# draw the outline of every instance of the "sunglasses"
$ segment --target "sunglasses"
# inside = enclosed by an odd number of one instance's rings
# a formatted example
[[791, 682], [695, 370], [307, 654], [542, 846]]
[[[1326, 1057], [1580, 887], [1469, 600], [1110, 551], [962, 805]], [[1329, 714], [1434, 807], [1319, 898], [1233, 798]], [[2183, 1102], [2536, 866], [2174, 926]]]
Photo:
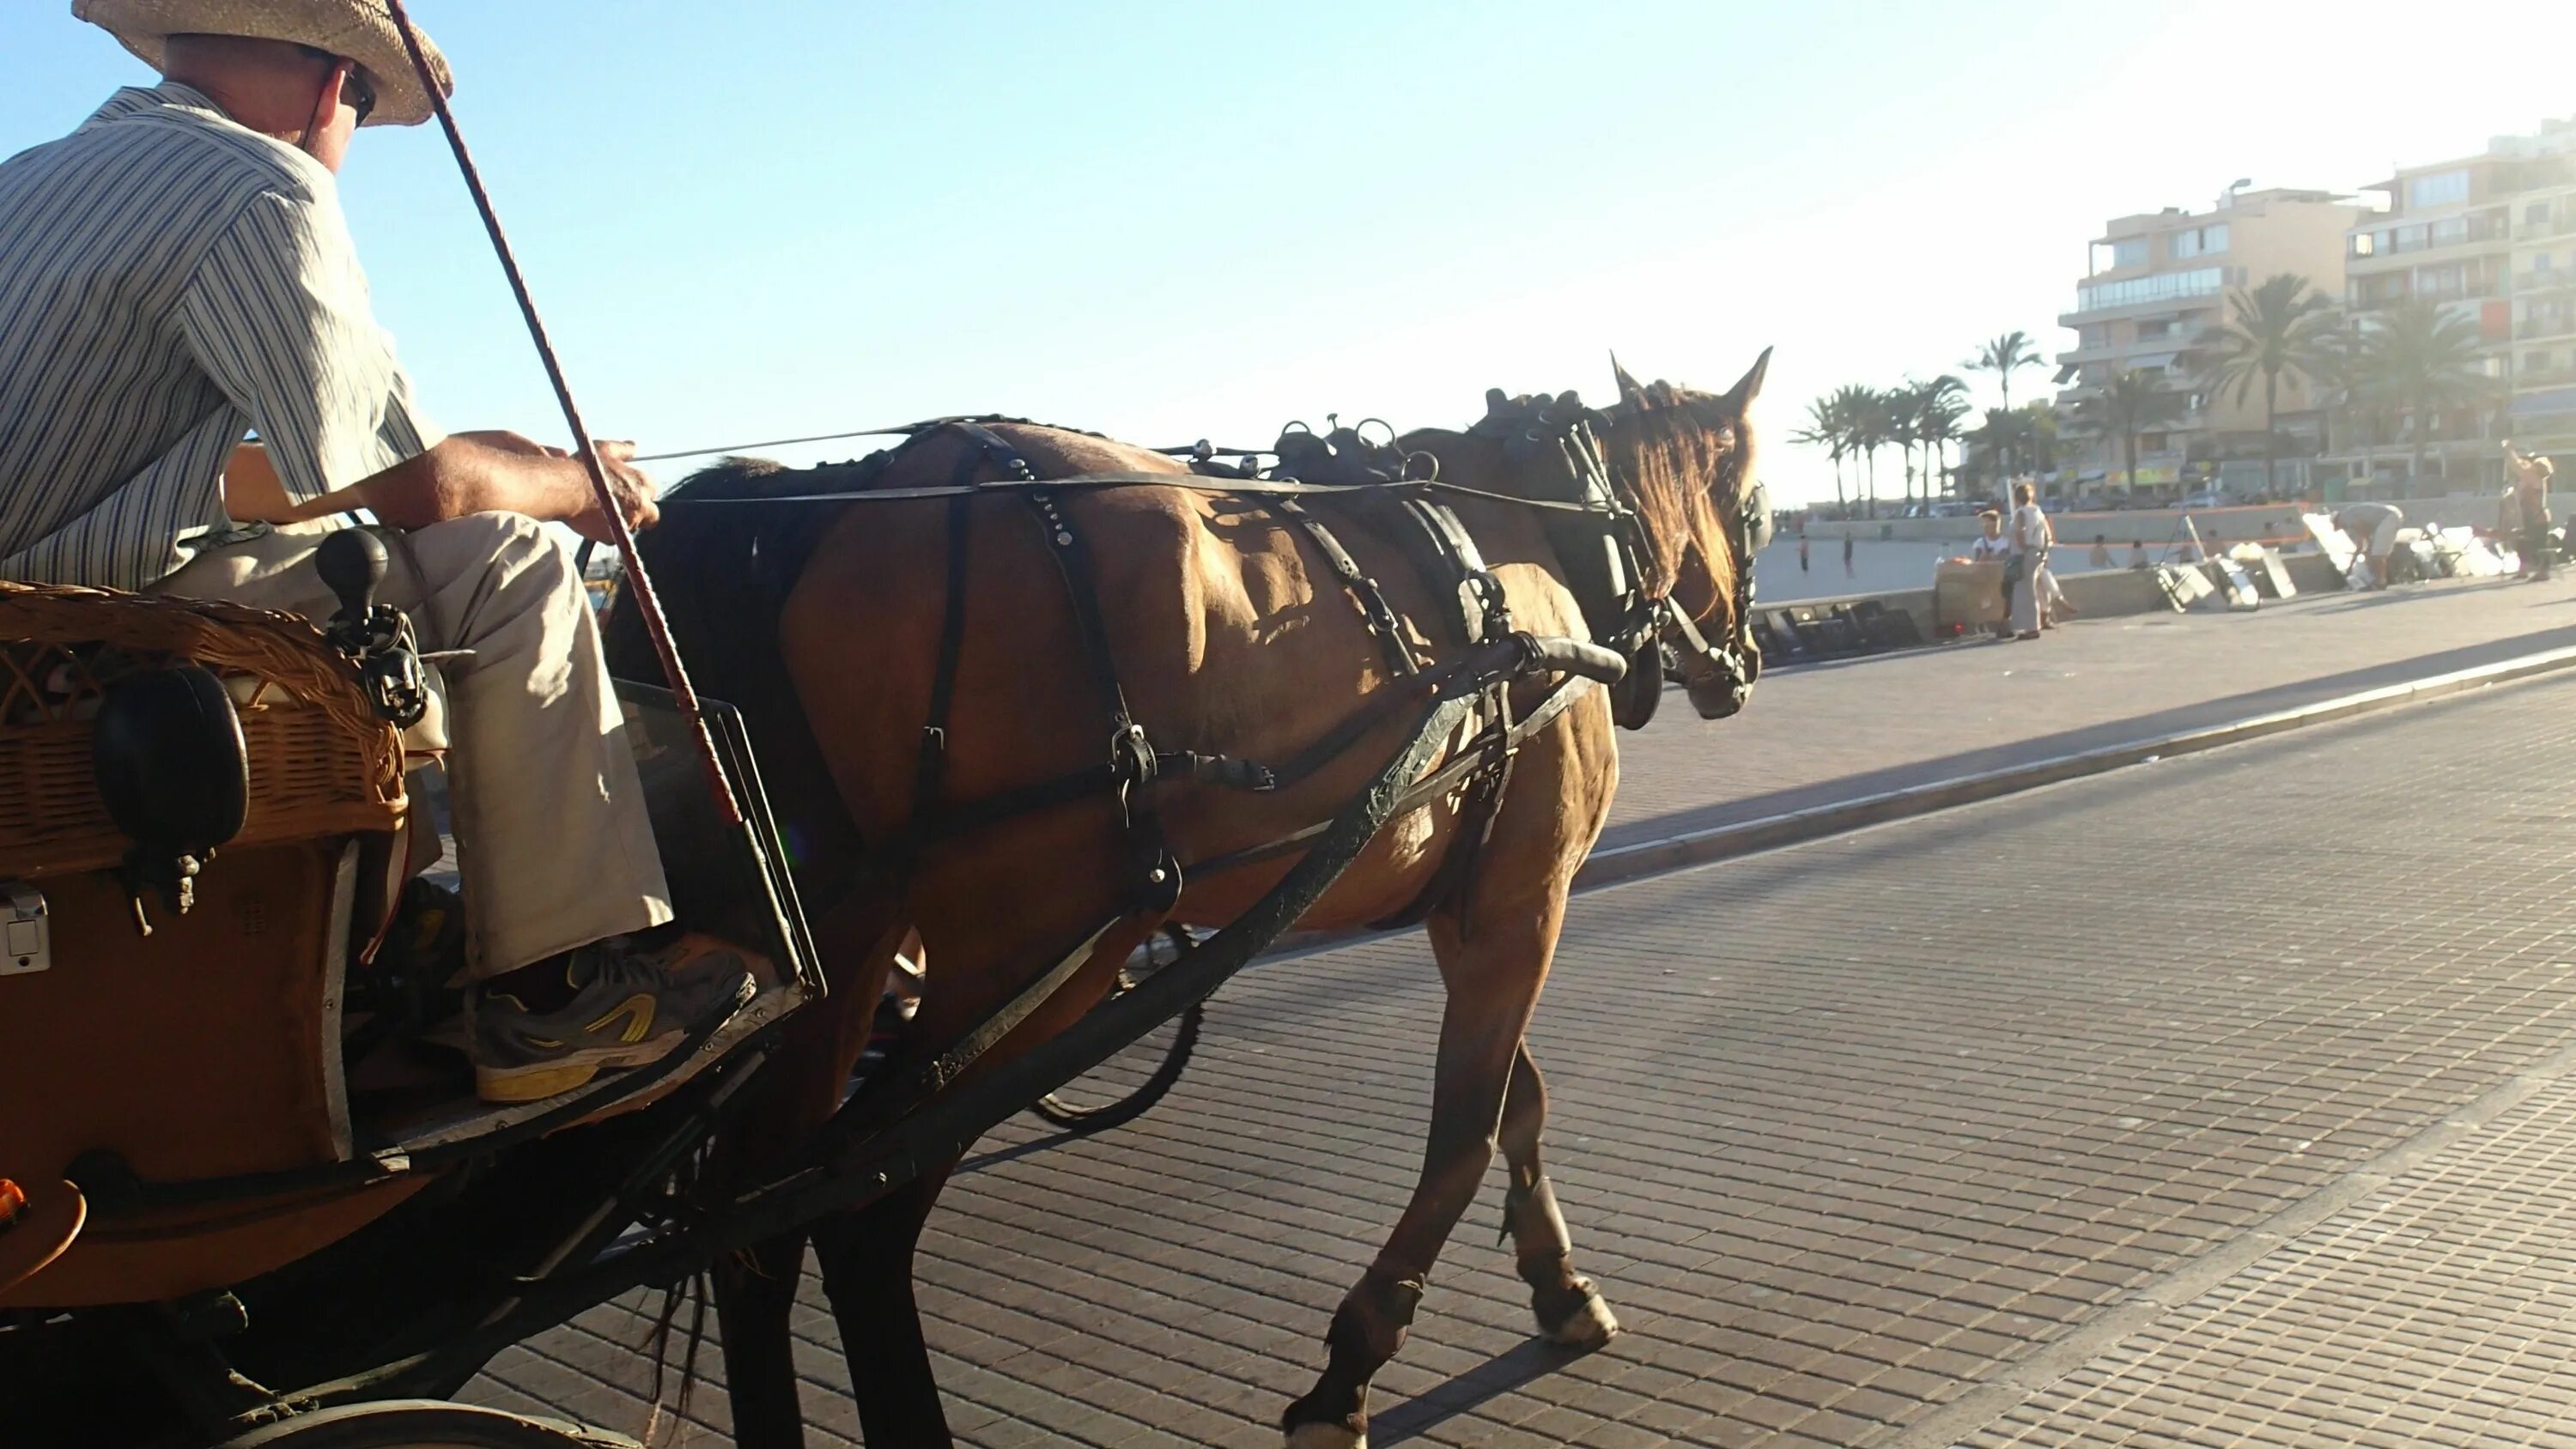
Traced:
[[305, 54], [334, 66], [345, 66], [340, 98], [354, 109], [358, 124], [364, 124], [377, 103], [375, 91], [364, 70], [354, 62], [317, 47], [299, 46]]

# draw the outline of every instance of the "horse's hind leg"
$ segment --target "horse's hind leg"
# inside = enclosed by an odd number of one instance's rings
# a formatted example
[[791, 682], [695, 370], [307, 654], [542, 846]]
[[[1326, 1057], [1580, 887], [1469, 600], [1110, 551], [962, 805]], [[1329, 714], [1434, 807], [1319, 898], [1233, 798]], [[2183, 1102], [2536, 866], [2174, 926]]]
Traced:
[[1368, 1383], [1401, 1346], [1431, 1268], [1476, 1193], [1491, 1162], [1521, 1039], [1548, 967], [1564, 908], [1564, 885], [1558, 880], [1540, 902], [1515, 912], [1480, 908], [1474, 937], [1462, 939], [1455, 920], [1435, 914], [1429, 930], [1447, 989], [1425, 1161], [1413, 1197], [1376, 1261], [1340, 1304], [1326, 1335], [1328, 1365], [1313, 1389], [1289, 1406], [1282, 1420], [1291, 1449], [1353, 1449], [1366, 1443]]
[[1509, 1173], [1503, 1223], [1514, 1244], [1519, 1274], [1530, 1286], [1539, 1333], [1554, 1343], [1577, 1347], [1596, 1347], [1615, 1335], [1620, 1327], [1593, 1283], [1572, 1267], [1570, 1237], [1539, 1156], [1547, 1109], [1545, 1084], [1524, 1040], [1515, 1053], [1499, 1134]]

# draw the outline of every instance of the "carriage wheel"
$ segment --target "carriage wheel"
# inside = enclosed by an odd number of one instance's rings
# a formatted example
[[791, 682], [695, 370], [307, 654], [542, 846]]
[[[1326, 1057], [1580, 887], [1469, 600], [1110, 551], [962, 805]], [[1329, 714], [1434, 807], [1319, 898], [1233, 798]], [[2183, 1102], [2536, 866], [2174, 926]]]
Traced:
[[360, 1404], [295, 1416], [220, 1444], [214, 1449], [637, 1449], [636, 1440], [604, 1431], [438, 1400], [411, 1400]]
[[[1036, 1101], [1028, 1110], [1041, 1119], [1073, 1135], [1086, 1136], [1126, 1124], [1154, 1107], [1178, 1080], [1193, 1053], [1202, 1025], [1203, 1003], [1194, 1003], [1172, 1020], [1073, 1083]], [[1121, 972], [1113, 997], [1177, 959], [1193, 943], [1184, 926], [1166, 925], [1156, 940], [1150, 940], [1141, 958]]]

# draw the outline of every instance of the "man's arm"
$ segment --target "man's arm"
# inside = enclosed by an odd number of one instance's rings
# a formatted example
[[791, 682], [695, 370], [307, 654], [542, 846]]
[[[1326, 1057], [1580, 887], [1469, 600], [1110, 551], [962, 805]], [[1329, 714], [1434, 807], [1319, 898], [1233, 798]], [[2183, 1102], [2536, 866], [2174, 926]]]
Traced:
[[[543, 521], [564, 522], [586, 537], [608, 542], [611, 536], [582, 463], [571, 455], [506, 431], [451, 434], [433, 447], [359, 482], [300, 503], [291, 499], [264, 446], [246, 443], [235, 450], [225, 477], [226, 511], [234, 519], [283, 525], [363, 508], [395, 527], [414, 528], [479, 512], [516, 512]], [[626, 463], [632, 444], [603, 440], [598, 445], [630, 529], [648, 528], [658, 519], [652, 481]]]
[[[365, 507], [390, 524], [415, 527], [479, 512], [506, 511], [567, 524], [596, 539], [609, 534], [579, 461], [513, 433], [485, 432], [443, 437], [420, 416], [389, 340], [374, 321], [363, 275], [335, 200], [276, 191], [256, 198], [213, 240], [190, 279], [176, 314], [180, 330], [205, 374], [250, 418], [264, 444], [257, 459], [243, 458], [225, 487], [235, 517], [285, 523]], [[625, 462], [632, 448], [603, 442], [599, 449], [620, 511], [637, 526], [654, 519], [651, 482]]]

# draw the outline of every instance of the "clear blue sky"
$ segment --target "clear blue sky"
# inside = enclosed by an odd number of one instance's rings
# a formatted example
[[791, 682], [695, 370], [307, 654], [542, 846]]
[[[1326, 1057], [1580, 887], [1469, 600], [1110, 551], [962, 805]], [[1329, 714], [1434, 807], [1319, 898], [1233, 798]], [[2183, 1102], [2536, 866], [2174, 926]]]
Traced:
[[[1641, 374], [1722, 387], [1776, 343], [1764, 420], [1779, 439], [1818, 391], [1954, 369], [1981, 338], [2022, 327], [2053, 353], [2088, 239], [2109, 215], [2210, 202], [2229, 181], [2347, 188], [2576, 110], [2556, 60], [2576, 51], [2576, 6], [2535, 0], [2397, 6], [2209, 0], [2111, 7], [2000, 0], [1950, 4], [1518, 3], [1066, 4], [413, 0], [460, 73], [457, 104], [594, 426], [657, 451], [972, 410], [1032, 415], [1150, 443], [1267, 441], [1288, 417], [1385, 415], [1400, 426], [1464, 423], [1489, 385], [1608, 394], [1608, 349]], [[347, 205], [386, 321], [439, 422], [561, 436], [561, 425], [434, 128], [365, 133], [343, 177]], [[59, 135], [143, 68], [56, 0], [12, 0], [0, 14], [0, 154]], [[1764, 469], [1784, 497], [1831, 495], [1823, 458], [1777, 446]], [[793, 460], [844, 456], [866, 444], [781, 451]]]

